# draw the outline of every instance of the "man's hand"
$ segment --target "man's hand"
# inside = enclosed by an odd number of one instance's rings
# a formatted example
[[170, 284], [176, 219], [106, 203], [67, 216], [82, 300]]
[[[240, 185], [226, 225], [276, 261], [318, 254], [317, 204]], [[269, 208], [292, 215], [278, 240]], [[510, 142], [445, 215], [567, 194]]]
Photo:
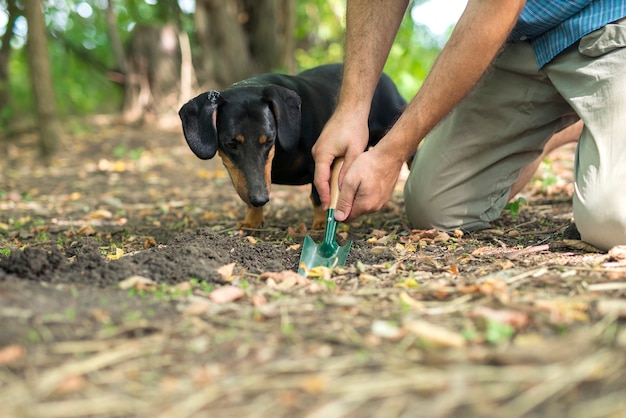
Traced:
[[351, 221], [364, 214], [380, 210], [390, 199], [399, 176], [403, 163], [393, 156], [385, 155], [380, 148], [374, 147], [368, 151], [359, 155], [345, 172], [342, 183], [340, 180], [340, 192], [335, 213], [336, 221]]
[[328, 209], [330, 198], [330, 182], [331, 166], [334, 160], [339, 157], [346, 157], [339, 178], [339, 183], [341, 188], [343, 176], [349, 170], [354, 159], [364, 151], [367, 146], [369, 135], [367, 113], [364, 118], [360, 118], [354, 114], [337, 110], [326, 125], [316, 143], [312, 149], [312, 153], [315, 160], [315, 170], [314, 183], [324, 208]]

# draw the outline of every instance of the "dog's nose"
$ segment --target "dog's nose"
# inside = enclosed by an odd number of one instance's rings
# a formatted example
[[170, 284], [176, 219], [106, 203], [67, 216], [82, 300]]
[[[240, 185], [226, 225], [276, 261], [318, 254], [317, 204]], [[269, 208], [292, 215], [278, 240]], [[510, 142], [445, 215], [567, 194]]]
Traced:
[[255, 207], [260, 207], [266, 204], [269, 200], [269, 196], [266, 194], [260, 194], [258, 195], [251, 195], [249, 201], [250, 199], [250, 204]]

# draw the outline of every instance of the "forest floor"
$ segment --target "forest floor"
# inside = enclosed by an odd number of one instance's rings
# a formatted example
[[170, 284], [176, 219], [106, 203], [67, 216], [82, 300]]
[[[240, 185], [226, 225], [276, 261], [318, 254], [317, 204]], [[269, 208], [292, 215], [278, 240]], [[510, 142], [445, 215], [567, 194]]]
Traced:
[[572, 217], [571, 190], [573, 148], [564, 149], [550, 164], [543, 164], [534, 180], [522, 193], [527, 204], [513, 205], [490, 230], [469, 234], [411, 230], [403, 212], [401, 180], [391, 201], [382, 211], [340, 228], [340, 240], [354, 241], [345, 269], [315, 269], [307, 279], [296, 274], [304, 236], [321, 237], [306, 228], [312, 219], [308, 187], [274, 186], [263, 228], [244, 235], [233, 227], [246, 212], [219, 160], [200, 161], [189, 151], [179, 130], [136, 129], [95, 120], [67, 136], [48, 167], [36, 157], [34, 135], [24, 135], [2, 144], [4, 155], [0, 161], [0, 417], [314, 417], [625, 417], [626, 411], [626, 257], [619, 247], [607, 255], [562, 236]]

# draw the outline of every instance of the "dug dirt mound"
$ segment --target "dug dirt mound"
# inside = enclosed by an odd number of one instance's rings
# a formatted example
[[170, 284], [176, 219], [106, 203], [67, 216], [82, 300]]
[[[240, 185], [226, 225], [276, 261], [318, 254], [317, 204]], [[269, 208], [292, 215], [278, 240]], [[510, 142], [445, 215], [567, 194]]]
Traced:
[[[70, 284], [88, 284], [103, 287], [114, 285], [133, 275], [143, 276], [161, 284], [173, 284], [194, 278], [204, 281], [218, 283], [223, 281], [217, 270], [226, 264], [234, 263], [238, 273], [246, 272], [255, 275], [268, 271], [297, 270], [300, 254], [299, 246], [289, 242], [267, 242], [215, 232], [207, 228], [202, 228], [192, 233], [179, 235], [168, 244], [124, 255], [114, 261], [106, 257], [96, 239], [89, 237], [81, 238], [66, 249], [65, 253], [55, 246], [45, 248], [36, 246], [28, 247], [21, 251], [14, 251], [7, 257], [0, 258], [0, 279], [11, 277], [28, 280]], [[375, 255], [357, 244], [351, 255], [352, 259], [365, 260], [373, 264], [393, 260], [393, 255], [387, 251]]]
[[7, 257], [0, 260], [0, 278], [11, 276], [34, 281], [46, 281], [52, 283], [81, 283], [102, 286], [115, 284], [133, 275], [145, 276], [157, 282], [169, 284], [195, 278], [210, 282], [220, 282], [220, 277], [216, 270], [225, 264], [236, 262], [238, 267], [255, 274], [268, 270], [272, 271], [293, 268], [297, 265], [298, 253], [287, 254], [283, 248], [278, 248], [270, 243], [260, 242], [253, 245], [240, 238], [221, 235], [206, 229], [200, 229], [194, 233], [181, 235], [168, 244], [126, 255], [116, 260], [109, 260], [102, 252], [96, 240], [88, 237], [80, 239], [67, 249], [65, 254], [58, 248], [27, 247], [22, 251], [14, 251]]

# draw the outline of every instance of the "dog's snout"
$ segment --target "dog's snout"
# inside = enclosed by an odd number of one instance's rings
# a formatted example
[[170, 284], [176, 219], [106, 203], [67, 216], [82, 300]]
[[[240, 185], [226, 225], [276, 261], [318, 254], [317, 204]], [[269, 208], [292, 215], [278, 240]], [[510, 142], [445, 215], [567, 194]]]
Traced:
[[255, 195], [250, 195], [249, 198], [250, 204], [254, 207], [260, 207], [265, 205], [269, 200], [269, 196], [266, 194], [259, 194]]

